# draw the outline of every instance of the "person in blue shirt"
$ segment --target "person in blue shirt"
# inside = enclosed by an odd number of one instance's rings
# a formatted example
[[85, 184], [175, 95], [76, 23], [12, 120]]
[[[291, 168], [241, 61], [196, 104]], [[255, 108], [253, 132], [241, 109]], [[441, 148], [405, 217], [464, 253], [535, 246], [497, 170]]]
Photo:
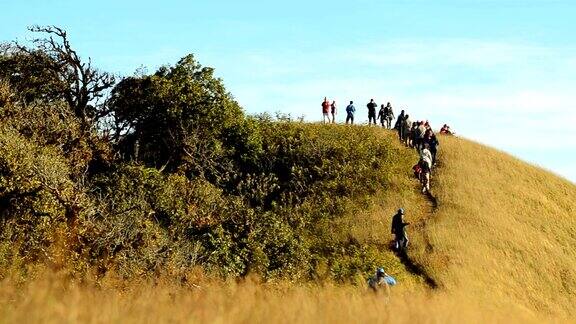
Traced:
[[354, 120], [354, 115], [355, 111], [356, 111], [352, 101], [350, 101], [350, 103], [346, 108], [347, 117], [346, 118], [346, 123], [347, 125], [350, 121], [350, 124], [353, 124]]
[[396, 284], [396, 280], [391, 276], [386, 273], [383, 268], [378, 268], [374, 276], [368, 279], [368, 285], [374, 292], [378, 292], [380, 290], [384, 289], [388, 292], [389, 286], [393, 286]]

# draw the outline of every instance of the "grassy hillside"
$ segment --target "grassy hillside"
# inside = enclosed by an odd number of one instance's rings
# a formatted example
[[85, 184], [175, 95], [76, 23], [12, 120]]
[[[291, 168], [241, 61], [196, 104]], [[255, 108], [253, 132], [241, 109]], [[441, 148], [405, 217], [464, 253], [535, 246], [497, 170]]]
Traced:
[[[323, 218], [306, 239], [323, 248], [311, 250], [314, 281], [308, 283], [270, 277], [266, 284], [253, 275], [241, 280], [216, 278], [198, 267], [189, 267], [182, 282], [169, 271], [141, 280], [126, 280], [111, 273], [103, 277], [86, 277], [81, 280], [50, 276], [33, 279], [7, 276], [0, 284], [0, 316], [8, 321], [20, 321], [25, 318], [33, 322], [80, 322], [108, 321], [115, 322], [139, 322], [152, 319], [179, 322], [197, 321], [204, 322], [350, 322], [387, 321], [400, 323], [419, 322], [537, 322], [573, 318], [576, 286], [576, 209], [571, 205], [576, 196], [576, 185], [496, 150], [455, 137], [442, 137], [439, 167], [433, 177], [433, 192], [438, 201], [437, 205], [420, 193], [418, 183], [413, 179], [410, 168], [417, 158], [416, 153], [403, 147], [392, 133], [377, 128], [282, 124], [280, 134], [298, 130], [303, 145], [296, 152], [309, 154], [304, 148], [317, 149], [323, 160], [329, 156], [342, 157], [358, 148], [362, 153], [354, 159], [340, 161], [331, 167], [323, 163], [324, 168], [346, 181], [364, 179], [371, 174], [363, 172], [345, 180], [346, 173], [333, 171], [338, 164], [350, 171], [372, 155], [366, 153], [374, 146], [383, 143], [388, 153], [386, 163], [373, 170], [386, 173], [380, 188], [363, 193], [362, 186], [355, 182], [353, 191], [345, 196], [346, 202], [338, 205], [338, 217]], [[409, 230], [411, 241], [410, 258], [424, 269], [424, 275], [413, 274], [388, 248], [390, 218], [398, 207], [405, 207], [407, 220], [413, 223]], [[365, 289], [364, 279], [375, 265], [384, 265], [400, 282], [389, 294], [375, 295]], [[332, 194], [338, 193], [337, 181], [330, 177], [315, 186]], [[424, 281], [427, 275], [439, 285], [433, 290]], [[364, 185], [367, 191], [373, 184]]]
[[452, 137], [442, 137], [441, 166], [434, 179], [435, 194], [441, 203], [427, 229], [433, 252], [417, 256], [449, 292], [473, 296], [485, 303], [497, 305], [509, 305], [532, 312], [572, 317], [576, 316], [576, 208], [574, 204], [576, 193], [575, 185], [548, 172], [523, 162], [502, 152], [465, 140]]

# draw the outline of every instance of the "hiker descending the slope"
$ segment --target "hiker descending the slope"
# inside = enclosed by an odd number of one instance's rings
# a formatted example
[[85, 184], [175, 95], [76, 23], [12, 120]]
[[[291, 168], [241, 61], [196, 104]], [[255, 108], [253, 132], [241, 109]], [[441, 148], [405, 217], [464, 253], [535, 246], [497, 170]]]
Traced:
[[396, 285], [396, 280], [391, 276], [385, 272], [383, 268], [377, 268], [375, 275], [369, 278], [368, 283], [369, 288], [376, 292], [381, 291], [379, 290], [385, 289], [387, 292], [390, 286]]
[[327, 98], [325, 96], [323, 103], [322, 101], [322, 105], [323, 123], [331, 122], [330, 121], [329, 113], [330, 105], [330, 104]]
[[439, 142], [435, 134], [431, 128], [429, 128], [426, 132], [424, 138], [424, 145], [428, 144], [432, 157], [432, 166], [436, 166], [436, 159], [437, 151], [439, 144]]
[[331, 109], [332, 123], [335, 123], [335, 117], [337, 113], [336, 103], [334, 100], [331, 105]]
[[422, 189], [422, 193], [430, 192], [430, 181], [431, 169], [433, 164], [432, 159], [432, 155], [430, 151], [430, 148], [428, 144], [423, 144], [423, 148], [420, 152], [420, 157], [422, 173], [421, 176]]
[[387, 111], [385, 106], [382, 104], [380, 109], [378, 113], [378, 120], [379, 120], [382, 127], [385, 127], [385, 123]]
[[394, 115], [392, 107], [390, 103], [388, 102], [386, 107], [385, 108], [385, 112], [386, 116], [385, 117], [386, 127], [387, 129], [391, 129], [391, 123], [394, 118]]
[[404, 222], [404, 209], [400, 208], [397, 212], [392, 218], [391, 233], [395, 235], [394, 244], [394, 249], [399, 252], [402, 252], [406, 250], [408, 246], [409, 240], [406, 231], [406, 227], [411, 223]]
[[350, 121], [350, 124], [353, 124], [354, 120], [354, 114], [356, 110], [353, 104], [353, 101], [350, 101], [350, 103], [346, 108], [347, 117], [346, 118], [346, 123], [347, 125]]
[[403, 109], [398, 117], [394, 127], [398, 132], [398, 136], [400, 140], [401, 141], [402, 141], [403, 131], [403, 123], [405, 115], [405, 111]]
[[372, 121], [375, 126], [376, 124], [376, 111], [377, 105], [374, 101], [374, 99], [371, 99], [369, 103], [367, 104], [368, 112], [369, 125], [370, 125]]

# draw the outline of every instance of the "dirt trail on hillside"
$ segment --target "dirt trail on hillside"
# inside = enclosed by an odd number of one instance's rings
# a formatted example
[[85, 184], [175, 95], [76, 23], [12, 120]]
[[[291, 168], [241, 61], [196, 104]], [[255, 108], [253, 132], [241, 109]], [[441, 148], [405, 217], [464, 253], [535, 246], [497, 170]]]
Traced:
[[[407, 251], [397, 252], [396, 254], [406, 269], [408, 271], [413, 274], [422, 278], [429, 288], [434, 289], [439, 287], [438, 283], [426, 270], [423, 266], [411, 259]], [[419, 227], [421, 231], [425, 246], [426, 253], [433, 253], [434, 248], [429, 238], [428, 232], [426, 229], [428, 223], [434, 218], [438, 208], [438, 200], [431, 192], [427, 192], [424, 196], [430, 206], [430, 209], [425, 219], [415, 224], [414, 228]]]

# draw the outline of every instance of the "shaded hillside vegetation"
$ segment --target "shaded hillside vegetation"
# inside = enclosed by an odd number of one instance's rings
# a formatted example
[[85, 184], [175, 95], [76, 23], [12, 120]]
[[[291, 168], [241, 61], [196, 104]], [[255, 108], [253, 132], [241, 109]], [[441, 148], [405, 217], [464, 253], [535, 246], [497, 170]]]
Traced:
[[[82, 61], [70, 45], [65, 32], [55, 27], [32, 29], [46, 35], [31, 48], [6, 44], [0, 58], [0, 241], [0, 273], [24, 273], [34, 265], [44, 265], [80, 277], [90, 272], [101, 276], [110, 273], [129, 278], [169, 273], [184, 280], [191, 270], [201, 266], [209, 275], [242, 276], [255, 272], [267, 278], [357, 280], [378, 265], [401, 277], [411, 278], [388, 248], [389, 230], [373, 232], [373, 223], [361, 223], [363, 215], [385, 207], [386, 213], [377, 224], [389, 224], [389, 216], [400, 204], [409, 202], [401, 195], [413, 187], [407, 176], [414, 156], [377, 129], [338, 126], [328, 127], [291, 122], [286, 117], [246, 116], [210, 68], [202, 67], [190, 54], [172, 66], [164, 66], [154, 73], [127, 77], [114, 85], [114, 78]], [[411, 195], [412, 206], [423, 200], [416, 195]]]

